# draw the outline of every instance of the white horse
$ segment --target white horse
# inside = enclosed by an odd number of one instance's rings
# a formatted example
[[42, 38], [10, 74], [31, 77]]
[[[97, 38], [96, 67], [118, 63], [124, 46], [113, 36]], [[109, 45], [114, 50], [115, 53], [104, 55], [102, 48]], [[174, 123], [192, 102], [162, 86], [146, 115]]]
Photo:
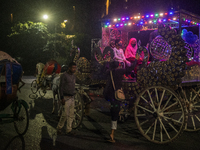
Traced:
[[[60, 116], [61, 112], [61, 105], [62, 107], [61, 103], [60, 92], [59, 88], [60, 82], [60, 75], [57, 74], [53, 79], [52, 84], [53, 99], [53, 106], [52, 115], [55, 111], [56, 103], [57, 103], [58, 116]], [[55, 98], [57, 94], [57, 101]]]

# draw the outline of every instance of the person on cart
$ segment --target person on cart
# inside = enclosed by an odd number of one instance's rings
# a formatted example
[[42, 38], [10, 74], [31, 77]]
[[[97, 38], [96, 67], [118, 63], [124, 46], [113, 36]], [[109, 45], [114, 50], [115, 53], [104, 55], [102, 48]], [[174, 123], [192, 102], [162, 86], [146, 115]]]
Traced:
[[[135, 61], [135, 56], [137, 52], [138, 47], [136, 38], [131, 38], [129, 41], [129, 45], [127, 47], [125, 51], [125, 56], [128, 61], [132, 63]], [[141, 64], [143, 60], [144, 56], [144, 55], [143, 51], [140, 56], [140, 58], [137, 63], [137, 66]], [[135, 74], [137, 73], [137, 68], [136, 66], [134, 70]], [[128, 75], [129, 80], [130, 79], [133, 79], [131, 75]]]
[[[103, 94], [106, 100], [110, 102], [111, 104], [110, 112], [111, 114], [111, 131], [110, 138], [108, 141], [113, 143], [115, 142], [114, 137], [114, 132], [117, 128], [117, 122], [120, 110], [120, 101], [116, 100], [115, 95], [115, 91], [117, 91], [117, 90], [122, 88], [122, 85], [123, 75], [131, 72], [135, 67], [137, 63], [138, 58], [139, 60], [139, 56], [140, 55], [136, 54], [135, 60], [130, 66], [129, 68], [128, 66], [125, 68], [119, 68], [119, 62], [117, 61], [111, 61], [109, 64], [109, 68], [106, 72], [107, 76], [107, 80], [106, 85], [104, 89]], [[114, 89], [111, 77], [110, 71], [112, 71], [113, 79], [115, 86], [115, 90]]]
[[72, 123], [74, 119], [74, 104], [75, 86], [76, 78], [74, 74], [76, 71], [76, 63], [72, 62], [71, 62], [67, 71], [62, 74], [60, 78], [60, 92], [61, 102], [63, 106], [62, 111], [62, 113], [59, 122], [57, 126], [57, 133], [58, 135], [62, 134], [61, 130], [63, 127], [65, 123], [65, 121], [67, 121], [66, 126], [66, 134], [69, 135], [74, 135], [74, 133], [72, 130]]

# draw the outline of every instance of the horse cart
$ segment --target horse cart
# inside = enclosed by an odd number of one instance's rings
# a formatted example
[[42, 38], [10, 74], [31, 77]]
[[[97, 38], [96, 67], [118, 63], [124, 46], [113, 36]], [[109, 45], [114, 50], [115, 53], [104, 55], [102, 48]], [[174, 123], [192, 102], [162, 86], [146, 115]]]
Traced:
[[[183, 131], [196, 131], [200, 129], [200, 71], [199, 63], [200, 41], [197, 36], [188, 30], [195, 28], [199, 29], [200, 17], [184, 10], [179, 11], [174, 11], [134, 16], [110, 19], [106, 19], [102, 21], [102, 37], [100, 40], [96, 39], [92, 40], [92, 57], [91, 62], [82, 57], [77, 60], [77, 67], [78, 69], [76, 73], [77, 79], [77, 90], [84, 103], [92, 101], [90, 96], [101, 96], [102, 94], [103, 88], [106, 83], [104, 70], [107, 62], [111, 61], [114, 56], [113, 50], [110, 46], [114, 39], [121, 39], [125, 48], [130, 38], [141, 33], [139, 37], [141, 41], [138, 45], [137, 53], [139, 54], [144, 53], [144, 58], [142, 63], [138, 67], [137, 73], [133, 79], [123, 81], [123, 89], [127, 99], [121, 103], [121, 109], [119, 117], [123, 122], [129, 115], [133, 114], [139, 131], [145, 138], [152, 142], [160, 144], [168, 143], [178, 138]], [[181, 34], [183, 28], [188, 31]], [[142, 40], [148, 39], [146, 43]], [[148, 45], [142, 46], [144, 43]]]
[[21, 65], [18, 63], [10, 56], [7, 53], [0, 51], [0, 90], [0, 111], [6, 110], [5, 109], [9, 106], [11, 107], [12, 113], [8, 114], [6, 114], [2, 112], [0, 115], [0, 124], [11, 123], [13, 122], [17, 133], [20, 135], [24, 135], [27, 132], [29, 124], [28, 105], [24, 100], [22, 100], [18, 99], [17, 94], [17, 90], [21, 90], [19, 89], [24, 85], [20, 86], [19, 86], [23, 72]]

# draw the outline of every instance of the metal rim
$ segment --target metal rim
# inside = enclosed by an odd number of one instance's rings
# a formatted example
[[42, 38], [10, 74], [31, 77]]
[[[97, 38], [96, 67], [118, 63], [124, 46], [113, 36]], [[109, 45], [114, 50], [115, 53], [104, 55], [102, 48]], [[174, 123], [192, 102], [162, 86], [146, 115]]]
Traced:
[[47, 92], [46, 88], [40, 88], [39, 91], [40, 96], [43, 97], [44, 97]]
[[81, 97], [79, 93], [77, 93], [74, 98], [74, 120], [72, 124], [72, 128], [74, 129], [78, 128], [81, 124], [83, 119], [83, 102]]
[[23, 135], [27, 132], [29, 124], [29, 117], [27, 108], [25, 107], [23, 103], [20, 104], [20, 108], [17, 104], [16, 102], [16, 105], [14, 115], [15, 119], [14, 124], [16, 131], [19, 135]]
[[172, 141], [178, 137], [182, 132], [185, 126], [187, 118], [186, 115], [186, 108], [183, 100], [179, 99], [178, 95], [172, 90], [168, 88], [160, 86], [152, 86], [143, 91], [138, 97], [135, 104], [135, 120], [138, 128], [143, 136], [150, 141], [159, 144], [164, 144]]
[[[188, 90], [189, 92], [187, 96], [186, 103], [188, 115], [188, 120], [185, 127], [185, 131], [196, 131], [200, 130], [200, 98], [199, 100], [200, 88], [198, 87], [192, 87]], [[186, 92], [186, 90], [183, 91]]]
[[31, 90], [33, 94], [36, 94], [38, 90], [38, 85], [36, 80], [33, 80], [31, 84]]

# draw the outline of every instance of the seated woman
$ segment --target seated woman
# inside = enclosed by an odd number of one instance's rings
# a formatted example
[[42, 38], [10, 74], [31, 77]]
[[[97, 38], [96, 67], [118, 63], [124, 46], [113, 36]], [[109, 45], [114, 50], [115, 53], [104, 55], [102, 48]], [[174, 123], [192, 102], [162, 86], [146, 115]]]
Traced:
[[[137, 52], [138, 47], [137, 44], [137, 40], [135, 38], [131, 38], [129, 41], [129, 45], [127, 47], [125, 51], [125, 55], [126, 59], [130, 62], [134, 62], [135, 60], [135, 56]], [[144, 57], [144, 53], [142, 52], [140, 56], [140, 58], [137, 63], [137, 65], [142, 63]], [[136, 66], [134, 72], [137, 73], [137, 68]], [[127, 76], [131, 79], [132, 79], [131, 75]]]
[[122, 49], [121, 50], [122, 42], [120, 39], [116, 39], [115, 42], [115, 47], [113, 48], [114, 54], [114, 59], [113, 57], [114, 60], [119, 62], [119, 66], [120, 64], [121, 68], [125, 68], [125, 64], [126, 65], [130, 66], [130, 62], [126, 60], [126, 56], [125, 58], [124, 53]]

